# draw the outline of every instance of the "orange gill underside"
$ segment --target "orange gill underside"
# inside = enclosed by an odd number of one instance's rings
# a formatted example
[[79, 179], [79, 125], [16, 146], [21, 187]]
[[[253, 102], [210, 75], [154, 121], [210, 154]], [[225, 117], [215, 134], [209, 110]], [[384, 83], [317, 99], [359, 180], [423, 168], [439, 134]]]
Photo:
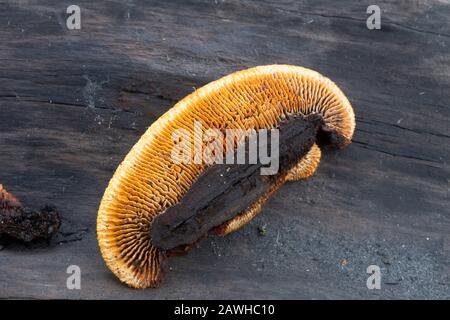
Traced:
[[[314, 71], [301, 67], [281, 65], [272, 65], [252, 68], [231, 74], [206, 85], [183, 99], [150, 126], [117, 169], [106, 190], [100, 205], [97, 222], [97, 234], [101, 253], [107, 265], [120, 280], [132, 287], [141, 288], [159, 286], [163, 276], [162, 263], [165, 258], [165, 254], [151, 244], [150, 230], [153, 218], [179, 201], [204, 169], [204, 165], [192, 164], [177, 164], [172, 161], [171, 152], [175, 144], [171, 134], [178, 129], [185, 129], [193, 136], [194, 121], [201, 121], [203, 131], [210, 128], [221, 129], [259, 129], [275, 127], [280, 120], [291, 114], [321, 114], [327, 127], [337, 131], [350, 142], [355, 127], [353, 110], [347, 98], [333, 82]], [[304, 178], [312, 174], [320, 161], [320, 150], [316, 145], [308, 155], [308, 160], [300, 161], [298, 166], [288, 175], [287, 180], [296, 180]], [[224, 233], [230, 233], [249, 221], [260, 211], [266, 199], [260, 199], [260, 203], [255, 203], [242, 218], [237, 217]]]

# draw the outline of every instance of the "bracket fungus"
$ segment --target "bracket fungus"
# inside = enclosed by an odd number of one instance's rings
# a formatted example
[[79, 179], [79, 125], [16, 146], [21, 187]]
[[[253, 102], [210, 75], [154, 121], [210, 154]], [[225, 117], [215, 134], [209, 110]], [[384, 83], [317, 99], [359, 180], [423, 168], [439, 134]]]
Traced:
[[[341, 148], [349, 144], [353, 135], [355, 124], [353, 109], [343, 92], [329, 79], [314, 71], [302, 67], [285, 65], [269, 65], [256, 67], [234, 73], [206, 85], [184, 98], [151, 125], [118, 167], [109, 184], [101, 201], [97, 221], [97, 233], [100, 250], [107, 265], [121, 281], [135, 288], [157, 287], [163, 279], [166, 258], [172, 255], [185, 253], [196, 243], [209, 234], [225, 235], [238, 229], [247, 223], [260, 212], [267, 200], [287, 181], [296, 181], [311, 176], [318, 166], [321, 154], [320, 147], [329, 146]], [[172, 150], [182, 139], [173, 139], [175, 131], [182, 129], [195, 137], [195, 121], [202, 122], [201, 134], [213, 128], [223, 132], [228, 129], [247, 130], [278, 129], [279, 170], [273, 175], [260, 175], [262, 163], [232, 164], [211, 164], [173, 161]], [[226, 144], [222, 155], [236, 154], [247, 138], [236, 143]], [[190, 151], [196, 147], [190, 140], [184, 148]], [[201, 139], [202, 147], [208, 147], [208, 141]]]

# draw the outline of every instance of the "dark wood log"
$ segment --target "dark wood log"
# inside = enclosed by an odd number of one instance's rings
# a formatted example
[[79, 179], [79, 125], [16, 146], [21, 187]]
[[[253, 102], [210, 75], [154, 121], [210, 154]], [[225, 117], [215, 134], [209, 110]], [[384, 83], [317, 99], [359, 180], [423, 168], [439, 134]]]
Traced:
[[[123, 1], [90, 1], [0, 1], [0, 183], [33, 208], [46, 203], [58, 207], [62, 221], [61, 227], [50, 246], [33, 251], [16, 244], [0, 243], [0, 298], [126, 298], [146, 299], [189, 298], [276, 299], [345, 298], [449, 298], [450, 199], [449, 195], [450, 157], [450, 60], [450, 7], [445, 1], [431, 0], [403, 1], [376, 1], [382, 10], [381, 30], [368, 30], [366, 9], [374, 1], [232, 1]], [[204, 84], [240, 69], [271, 63], [286, 63], [312, 68], [329, 77], [341, 87], [354, 106], [357, 122], [354, 140], [348, 148], [324, 153], [319, 169], [313, 177], [304, 182], [287, 183], [269, 201], [260, 215], [245, 228], [226, 237], [211, 237], [189, 255], [168, 260], [171, 270], [163, 286], [156, 290], [130, 290], [119, 283], [105, 266], [98, 249], [95, 228], [99, 202], [115, 169], [150, 124], [178, 100]], [[365, 284], [367, 267], [372, 264], [380, 265], [382, 275], [382, 290], [368, 290]], [[67, 30], [65, 9], [72, 4], [80, 5], [82, 20], [81, 30]], [[72, 264], [80, 266], [82, 273], [81, 290], [67, 290], [67, 267]], [[266, 236], [259, 236], [258, 227], [264, 227]]]

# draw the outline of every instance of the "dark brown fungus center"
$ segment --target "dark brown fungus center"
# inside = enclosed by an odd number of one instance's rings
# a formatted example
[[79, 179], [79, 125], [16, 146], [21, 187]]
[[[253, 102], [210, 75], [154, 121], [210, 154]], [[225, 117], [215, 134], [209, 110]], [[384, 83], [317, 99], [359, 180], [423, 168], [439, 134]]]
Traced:
[[[279, 168], [277, 173], [273, 175], [261, 175], [260, 170], [263, 165], [259, 162], [255, 164], [215, 164], [210, 166], [202, 173], [183, 197], [180, 202], [155, 218], [150, 231], [153, 244], [161, 250], [178, 253], [188, 251], [190, 245], [200, 240], [216, 227], [245, 210], [260, 199], [270, 195], [283, 184], [288, 173], [311, 148], [318, 138], [323, 139], [325, 144], [331, 141], [328, 132], [321, 133], [323, 126], [323, 118], [319, 115], [315, 114], [304, 117], [300, 115], [289, 117], [279, 123]], [[268, 139], [268, 149], [270, 150], [270, 139]], [[248, 155], [248, 147], [244, 150]], [[332, 139], [337, 140], [333, 135]]]

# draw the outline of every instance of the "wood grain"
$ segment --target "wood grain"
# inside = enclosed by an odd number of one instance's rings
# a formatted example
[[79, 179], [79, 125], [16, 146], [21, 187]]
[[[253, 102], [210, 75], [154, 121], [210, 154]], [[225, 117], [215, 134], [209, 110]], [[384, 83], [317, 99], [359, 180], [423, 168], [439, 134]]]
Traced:
[[[61, 229], [51, 246], [37, 245], [31, 247], [4, 243], [0, 250], [0, 298], [125, 298], [147, 299], [170, 298], [450, 298], [450, 262], [450, 124], [450, 4], [447, 0], [377, 1], [382, 10], [382, 30], [367, 30], [366, 23], [368, 1], [230, 1], [76, 1], [81, 8], [82, 30], [68, 30], [65, 23], [66, 9], [73, 1], [0, 1], [0, 183], [29, 206], [56, 205], [62, 219]], [[156, 290], [132, 290], [120, 284], [106, 268], [99, 253], [95, 232], [96, 214], [102, 194], [116, 167], [149, 125], [182, 97], [208, 82], [234, 71], [252, 66], [273, 63], [295, 64], [314, 69], [333, 79], [346, 93], [355, 109], [357, 125], [353, 143], [345, 150], [325, 152], [316, 175], [307, 181], [286, 184], [268, 203], [260, 216], [245, 228], [225, 238], [210, 238], [189, 254], [169, 261], [171, 270], [164, 285]], [[368, 290], [366, 268], [372, 264], [380, 265], [382, 273], [382, 290]], [[80, 266], [82, 273], [82, 290], [66, 289], [67, 267], [72, 264]], [[256, 229], [265, 225], [266, 234], [262, 237]]]

